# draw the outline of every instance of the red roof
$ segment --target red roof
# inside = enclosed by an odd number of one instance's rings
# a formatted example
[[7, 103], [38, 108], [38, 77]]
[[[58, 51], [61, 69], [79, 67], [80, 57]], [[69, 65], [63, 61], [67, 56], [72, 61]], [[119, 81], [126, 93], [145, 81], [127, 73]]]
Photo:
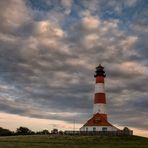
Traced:
[[93, 117], [87, 121], [84, 125], [85, 126], [114, 126], [108, 122], [104, 116], [104, 114], [100, 114], [98, 113], [94, 115], [93, 116]]

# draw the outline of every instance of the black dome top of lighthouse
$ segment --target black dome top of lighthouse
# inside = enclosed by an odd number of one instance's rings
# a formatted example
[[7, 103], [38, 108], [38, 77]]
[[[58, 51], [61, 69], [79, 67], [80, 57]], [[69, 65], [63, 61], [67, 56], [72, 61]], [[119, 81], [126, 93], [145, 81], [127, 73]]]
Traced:
[[94, 77], [100, 76], [105, 77], [106, 77], [105, 70], [104, 72], [104, 68], [100, 63], [98, 67], [96, 67], [96, 69]]

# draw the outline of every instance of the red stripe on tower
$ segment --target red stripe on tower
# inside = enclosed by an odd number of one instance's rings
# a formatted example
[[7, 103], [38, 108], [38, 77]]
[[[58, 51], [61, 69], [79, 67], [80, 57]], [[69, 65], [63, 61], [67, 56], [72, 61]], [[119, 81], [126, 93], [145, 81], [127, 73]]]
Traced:
[[106, 100], [105, 93], [97, 93], [95, 94], [94, 103], [101, 103], [106, 104]]
[[104, 77], [96, 77], [96, 83], [104, 83]]
[[104, 68], [101, 64], [97, 67], [96, 68], [96, 74], [94, 76], [96, 79], [95, 89], [94, 104], [94, 109], [93, 113], [96, 114], [98, 113], [105, 117], [105, 120], [107, 120], [106, 105], [106, 99], [104, 87], [104, 79], [106, 76], [104, 69]]

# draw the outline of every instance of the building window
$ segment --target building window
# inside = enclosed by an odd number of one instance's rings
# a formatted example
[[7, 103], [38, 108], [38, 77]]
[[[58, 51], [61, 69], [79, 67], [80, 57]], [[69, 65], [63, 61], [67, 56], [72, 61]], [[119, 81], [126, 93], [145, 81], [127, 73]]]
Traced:
[[95, 132], [96, 131], [96, 127], [93, 127], [93, 131]]
[[102, 131], [107, 131], [107, 129], [108, 128], [104, 127], [103, 126]]
[[86, 131], [88, 131], [88, 128], [86, 128]]

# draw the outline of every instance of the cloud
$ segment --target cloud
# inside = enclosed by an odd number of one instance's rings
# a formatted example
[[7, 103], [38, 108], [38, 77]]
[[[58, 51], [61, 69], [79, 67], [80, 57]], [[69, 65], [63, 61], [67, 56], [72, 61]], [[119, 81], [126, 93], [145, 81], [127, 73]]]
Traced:
[[117, 15], [123, 16], [125, 9], [129, 9], [133, 8], [138, 4], [141, 2], [138, 0], [130, 0], [132, 1], [126, 0], [119, 0], [121, 1], [115, 0], [110, 0], [112, 1], [104, 0], [99, 0], [101, 1], [96, 0], [92, 0], [91, 4], [89, 0], [83, 0], [79, 2], [79, 4], [81, 8], [81, 9], [85, 10], [89, 10], [91, 14], [94, 14], [96, 12], [100, 14], [98, 15], [105, 14], [109, 14], [109, 15], [113, 14], [119, 16]]
[[[134, 17], [134, 19], [130, 26], [130, 27], [133, 32], [133, 33], [138, 35], [138, 40], [136, 45], [135, 48], [137, 51], [138, 52], [139, 52], [140, 57], [138, 58], [144, 61], [144, 59], [148, 57], [148, 55], [146, 51], [147, 49], [148, 44], [146, 40], [146, 39], [148, 35], [147, 23], [148, 23], [146, 19], [148, 15], [148, 10], [146, 9], [146, 5], [139, 13], [140, 14], [136, 14]], [[147, 59], [145, 62], [146, 65], [147, 61]]]
[[0, 17], [2, 22], [0, 26], [2, 32], [9, 32], [7, 31], [14, 33], [15, 29], [20, 26], [27, 21], [31, 20], [30, 19], [28, 8], [25, 6], [25, 2], [21, 0], [14, 0], [13, 2], [10, 0], [6, 0], [8, 1], [2, 1], [1, 4]]
[[[54, 8], [50, 10], [46, 10], [46, 16], [36, 19], [36, 8], [35, 4], [29, 6], [22, 1], [16, 1], [15, 5], [8, 0], [4, 2], [0, 2], [3, 11], [0, 15], [4, 23], [0, 28], [0, 70], [1, 74], [0, 81], [0, 104], [2, 112], [17, 114], [24, 116], [39, 118], [63, 120], [67, 122], [72, 122], [75, 117], [78, 123], [83, 123], [91, 116], [92, 112], [94, 92], [94, 78], [93, 78], [95, 67], [100, 63], [104, 64], [107, 75], [106, 85], [108, 109], [111, 121], [120, 125], [128, 125], [134, 127], [146, 129], [147, 120], [144, 122], [139, 122], [139, 117], [142, 121], [146, 118], [147, 106], [147, 83], [146, 85], [148, 68], [145, 63], [147, 62], [145, 48], [142, 52], [137, 49], [142, 43], [143, 35], [145, 31], [138, 31], [137, 26], [141, 29], [138, 21], [133, 24], [133, 29], [126, 30], [122, 28], [120, 19], [115, 18], [107, 19], [102, 18], [98, 13], [93, 14], [92, 11], [96, 11], [102, 2], [94, 1], [93, 5], [86, 1], [82, 1], [80, 5], [84, 5], [88, 9], [82, 9], [73, 1], [61, 1], [60, 7], [66, 10], [63, 12], [58, 10], [60, 5], [54, 4]], [[125, 2], [128, 7], [136, 6], [136, 1], [129, 2]], [[69, 25], [61, 22], [66, 21], [70, 16]], [[15, 8], [15, 14], [7, 15]], [[74, 13], [76, 7], [79, 14]], [[112, 0], [112, 6], [117, 5]], [[52, 4], [48, 1], [48, 7]], [[38, 13], [42, 13], [43, 10], [39, 10]], [[142, 26], [146, 29], [145, 25]], [[111, 3], [106, 5], [111, 5]]]
[[65, 8], [65, 12], [66, 14], [70, 14], [71, 12], [73, 0], [62, 0], [61, 3], [64, 8]]
[[99, 26], [99, 19], [97, 17], [87, 16], [82, 19], [82, 24], [84, 28], [92, 30], [93, 29], [97, 29]]

